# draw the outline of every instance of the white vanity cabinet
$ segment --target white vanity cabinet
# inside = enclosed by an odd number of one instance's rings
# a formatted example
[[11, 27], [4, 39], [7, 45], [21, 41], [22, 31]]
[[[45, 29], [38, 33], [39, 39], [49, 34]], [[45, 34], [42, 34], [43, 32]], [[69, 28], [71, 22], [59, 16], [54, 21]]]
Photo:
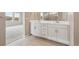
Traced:
[[41, 22], [36, 22], [38, 23], [34, 22], [31, 22], [31, 34], [37, 36], [49, 39], [50, 40], [51, 40], [62, 43], [69, 45], [70, 43], [70, 39], [69, 36], [70, 38], [69, 29], [69, 25], [63, 24], [51, 23], [47, 23], [43, 22], [45, 23]]

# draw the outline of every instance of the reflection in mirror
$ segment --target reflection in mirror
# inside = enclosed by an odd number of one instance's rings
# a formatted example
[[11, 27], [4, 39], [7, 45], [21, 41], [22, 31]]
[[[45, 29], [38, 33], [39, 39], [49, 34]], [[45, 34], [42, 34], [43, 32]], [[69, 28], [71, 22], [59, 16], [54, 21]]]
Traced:
[[51, 20], [56, 21], [58, 17], [58, 13], [56, 12], [43, 12], [43, 16], [44, 20]]
[[41, 19], [52, 21], [67, 21], [67, 12], [42, 12], [41, 15]]

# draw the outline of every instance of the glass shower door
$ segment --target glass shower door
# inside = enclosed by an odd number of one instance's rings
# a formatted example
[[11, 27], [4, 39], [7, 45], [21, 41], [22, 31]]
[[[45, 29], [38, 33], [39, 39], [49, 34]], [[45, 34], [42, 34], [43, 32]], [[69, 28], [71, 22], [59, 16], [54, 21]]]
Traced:
[[5, 16], [6, 14], [6, 43], [9, 44], [12, 42], [16, 41], [16, 40], [24, 38], [23, 37], [23, 26], [24, 28], [23, 23], [23, 17], [22, 12], [6, 12]]

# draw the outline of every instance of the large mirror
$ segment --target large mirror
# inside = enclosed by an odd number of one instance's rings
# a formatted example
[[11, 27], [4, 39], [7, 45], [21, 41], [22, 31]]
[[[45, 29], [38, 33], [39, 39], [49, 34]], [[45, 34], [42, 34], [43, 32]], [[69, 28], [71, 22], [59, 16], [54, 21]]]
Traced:
[[67, 21], [67, 15], [68, 17], [67, 12], [42, 12], [41, 15], [41, 19], [51, 21]]

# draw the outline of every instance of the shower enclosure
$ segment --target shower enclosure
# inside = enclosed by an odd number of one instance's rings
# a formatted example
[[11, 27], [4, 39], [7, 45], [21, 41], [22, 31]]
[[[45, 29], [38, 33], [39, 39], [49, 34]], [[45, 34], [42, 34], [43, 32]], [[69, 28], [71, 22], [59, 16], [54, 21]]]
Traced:
[[7, 12], [5, 13], [6, 19], [6, 44], [9, 44], [19, 39], [22, 39], [24, 36], [24, 16], [22, 12]]

